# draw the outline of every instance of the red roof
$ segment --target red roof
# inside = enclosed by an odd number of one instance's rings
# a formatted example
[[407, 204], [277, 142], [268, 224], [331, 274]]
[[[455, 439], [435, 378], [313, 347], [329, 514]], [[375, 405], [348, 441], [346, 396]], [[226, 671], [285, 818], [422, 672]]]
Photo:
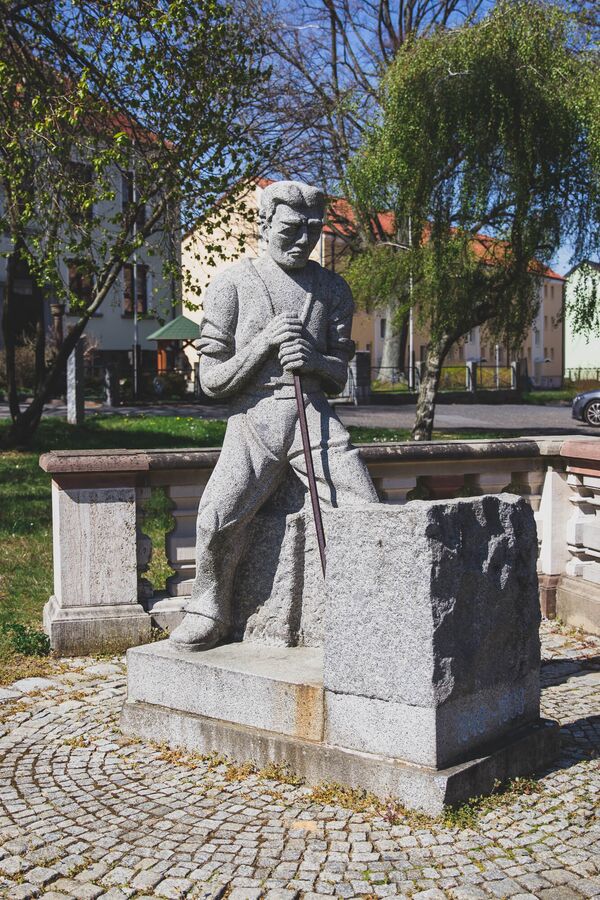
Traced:
[[[472, 245], [474, 253], [485, 262], [492, 264], [500, 258], [505, 256], [510, 246], [509, 242], [503, 240], [492, 238], [482, 234], [478, 234]], [[547, 278], [564, 281], [564, 277], [537, 260], [533, 260], [530, 264], [529, 269], [533, 272]]]
[[[330, 208], [336, 220], [334, 227], [326, 223], [323, 231], [336, 235], [352, 235], [352, 225], [355, 221], [354, 212], [350, 203], [344, 197], [330, 201]], [[509, 247], [508, 242], [479, 233], [473, 241], [473, 249], [476, 255], [491, 264], [501, 256], [505, 255]], [[394, 234], [395, 226], [394, 214], [389, 211], [377, 214], [377, 225], [382, 232], [390, 236]], [[531, 269], [538, 269], [541, 276], [564, 282], [564, 277], [541, 263], [534, 261], [531, 265]]]

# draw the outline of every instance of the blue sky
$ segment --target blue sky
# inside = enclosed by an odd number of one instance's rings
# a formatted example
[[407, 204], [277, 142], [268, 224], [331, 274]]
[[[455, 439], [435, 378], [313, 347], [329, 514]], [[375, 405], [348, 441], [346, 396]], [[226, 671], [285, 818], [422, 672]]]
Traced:
[[551, 267], [560, 274], [564, 275], [571, 267], [571, 263], [570, 261], [572, 256], [573, 250], [572, 246], [568, 245], [564, 245], [559, 251], [557, 255], [553, 260]]

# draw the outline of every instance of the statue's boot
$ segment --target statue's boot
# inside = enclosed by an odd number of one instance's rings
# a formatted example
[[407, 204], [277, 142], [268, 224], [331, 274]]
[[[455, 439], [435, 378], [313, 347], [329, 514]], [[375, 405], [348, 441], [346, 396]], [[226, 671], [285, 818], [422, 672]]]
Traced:
[[231, 553], [227, 552], [228, 534], [208, 533], [203, 529], [198, 529], [199, 543], [197, 573], [190, 598], [185, 607], [185, 615], [181, 623], [170, 635], [170, 640], [180, 648], [195, 651], [209, 650], [228, 636], [231, 626], [231, 593], [234, 569]]
[[181, 623], [170, 635], [170, 639], [178, 648], [194, 651], [201, 651], [210, 649], [226, 638], [229, 631], [229, 625], [221, 620], [213, 619], [202, 613], [197, 613], [189, 608]]
[[197, 569], [191, 597], [185, 607], [186, 614], [181, 623], [170, 635], [170, 640], [180, 648], [195, 651], [208, 650], [228, 637], [231, 627], [231, 595], [235, 570], [245, 545], [245, 527], [242, 523], [225, 526], [221, 523], [217, 510], [217, 504], [205, 501], [199, 510], [196, 551]]

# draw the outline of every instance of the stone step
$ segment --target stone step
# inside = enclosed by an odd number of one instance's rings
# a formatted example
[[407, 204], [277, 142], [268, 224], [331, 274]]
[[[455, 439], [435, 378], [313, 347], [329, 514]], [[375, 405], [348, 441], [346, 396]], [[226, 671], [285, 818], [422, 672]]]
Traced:
[[249, 643], [232, 643], [199, 653], [177, 648], [172, 642], [166, 640], [128, 650], [128, 698], [130, 702], [140, 702], [243, 725], [252, 726], [311, 741], [321, 741], [323, 736], [323, 652], [321, 648], [297, 647], [274, 647]]

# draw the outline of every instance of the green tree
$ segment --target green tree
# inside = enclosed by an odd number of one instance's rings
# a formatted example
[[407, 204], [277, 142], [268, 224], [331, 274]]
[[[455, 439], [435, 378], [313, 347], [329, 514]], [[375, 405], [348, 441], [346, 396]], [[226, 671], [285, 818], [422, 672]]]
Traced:
[[[365, 251], [351, 266], [350, 277], [360, 297], [369, 282], [382, 305], [403, 285], [403, 299], [398, 315], [410, 304], [408, 285], [412, 275], [415, 312], [430, 334], [413, 433], [414, 440], [430, 439], [441, 366], [451, 345], [472, 328], [485, 324], [489, 332], [518, 346], [536, 311], [537, 283], [541, 272], [564, 241], [571, 241], [577, 255], [594, 255], [598, 249], [600, 146], [599, 66], [597, 48], [583, 39], [577, 21], [562, 9], [537, 0], [503, 0], [482, 21], [417, 40], [397, 55], [382, 84], [381, 113], [348, 170], [348, 180], [357, 204], [367, 209], [392, 211], [396, 232]], [[412, 222], [412, 245], [405, 251], [407, 222]]]
[[[164, 273], [178, 283], [181, 231], [200, 223], [207, 231], [226, 221], [237, 203], [233, 187], [254, 174], [264, 159], [265, 146], [258, 144], [245, 114], [268, 75], [260, 45], [247, 34], [226, 5], [218, 1], [148, 0], [132, 3], [121, 0], [39, 0], [26, 4], [16, 0], [0, 0], [0, 247], [7, 260], [7, 286], [2, 319], [9, 401], [13, 424], [8, 441], [25, 442], [35, 431], [45, 402], [57, 388], [68, 357], [91, 317], [100, 309], [127, 260], [143, 245], [164, 260]], [[15, 376], [15, 347], [21, 338], [12, 287], [21, 267], [26, 266], [36, 285], [36, 372], [33, 401], [24, 409], [19, 405]], [[49, 299], [66, 304], [79, 317], [49, 367], [45, 360], [44, 306]], [[89, 288], [83, 301], [71, 291], [62, 274], [65, 260], [73, 260]], [[135, 173], [135, 188], [125, 206], [115, 204], [123, 181]]]

